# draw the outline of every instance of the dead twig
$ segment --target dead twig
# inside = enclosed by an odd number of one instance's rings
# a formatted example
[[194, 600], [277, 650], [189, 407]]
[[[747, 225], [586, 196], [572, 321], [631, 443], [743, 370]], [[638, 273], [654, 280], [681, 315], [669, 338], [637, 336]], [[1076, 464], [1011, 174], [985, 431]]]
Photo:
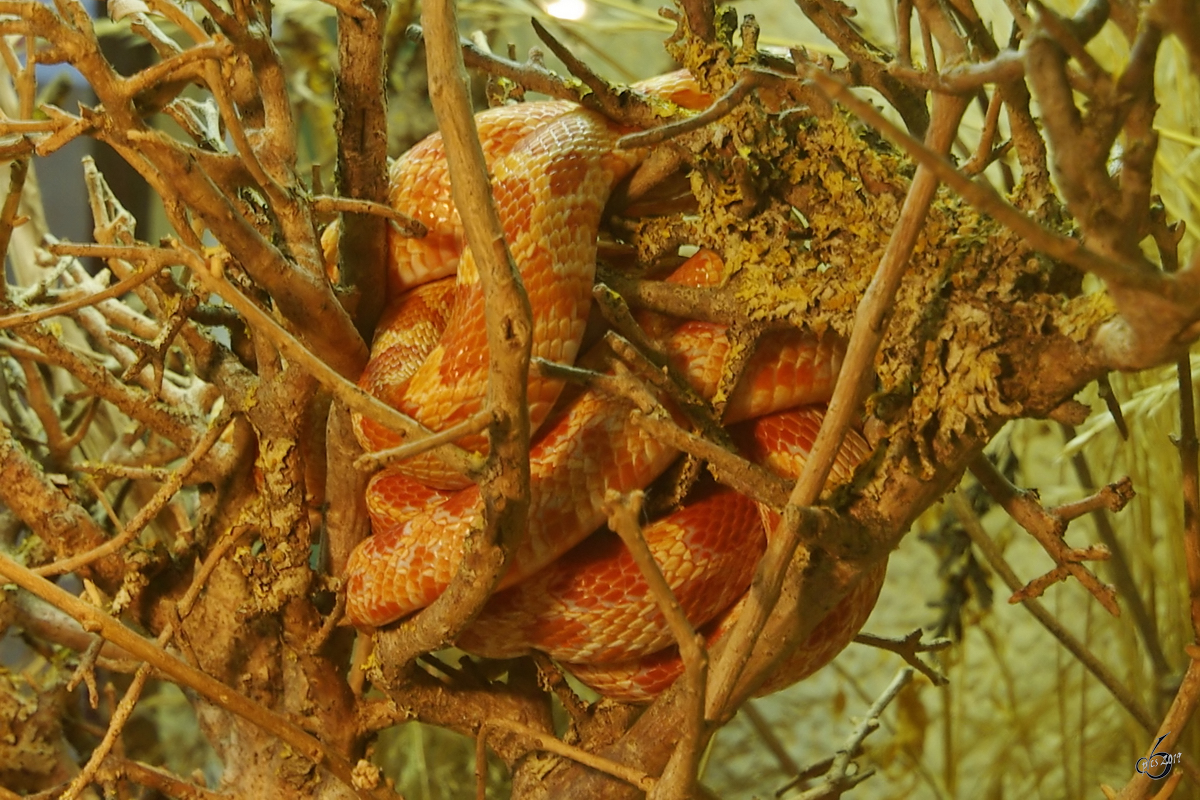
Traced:
[[1068, 548], [1063, 539], [1069, 520], [1100, 507], [1118, 510], [1133, 496], [1131, 484], [1127, 478], [1124, 483], [1112, 485], [1091, 498], [1066, 506], [1066, 514], [1060, 514], [1058, 509], [1045, 509], [1039, 504], [1035, 493], [1017, 488], [1003, 476], [986, 456], [981, 454], [971, 464], [971, 471], [996, 502], [1024, 529], [1038, 541], [1055, 562], [1056, 566], [1052, 571], [1030, 582], [1010, 598], [1010, 604], [1039, 596], [1050, 585], [1073, 575], [1114, 617], [1120, 615], [1114, 588], [1101, 583], [1094, 573], [1083, 566], [1082, 561], [1109, 559], [1110, 552], [1103, 545], [1081, 548]]
[[121, 526], [117, 519], [118, 535], [98, 547], [71, 556], [33, 570], [34, 574], [44, 577], [50, 577], [74, 571], [120, 550], [136, 538], [178, 492], [186, 479], [233, 423], [228, 414], [224, 414], [211, 425], [208, 431], [198, 442], [181, 465], [172, 471], [155, 495], [142, 506], [127, 526]]
[[[740, 715], [746, 719], [759, 737], [771, 752], [776, 761], [779, 768], [785, 775], [800, 775], [801, 769], [788, 752], [785, 746], [776, 733], [774, 728], [758, 708], [755, 701], [751, 700], [746, 702], [739, 711]], [[776, 792], [777, 797], [788, 789], [784, 788]]]
[[0, 330], [34, 323], [56, 316], [63, 316], [81, 308], [99, 303], [106, 299], [118, 297], [158, 275], [158, 270], [147, 267], [113, 284], [102, 291], [67, 300], [48, 308], [27, 311], [0, 316]]
[[423, 223], [383, 203], [362, 199], [325, 195], [316, 195], [311, 198], [312, 209], [318, 213], [359, 214], [367, 214], [385, 218], [393, 224], [396, 230], [406, 237], [419, 238], [426, 235], [427, 229]]
[[[352, 383], [311, 352], [273, 318], [255, 304], [224, 276], [223, 259], [218, 255], [206, 262], [190, 250], [176, 247], [175, 251], [208, 290], [219, 295], [238, 311], [253, 327], [255, 331], [264, 336], [286, 357], [298, 363], [349, 408], [404, 436], [418, 435], [429, 436], [433, 433], [416, 422], [375, 398]], [[478, 477], [483, 466], [480, 458], [448, 443], [434, 451], [447, 465], [469, 476]]]
[[748, 461], [719, 444], [687, 431], [660, 415], [634, 410], [631, 416], [633, 422], [681, 451], [708, 462], [714, 477], [719, 482], [759, 502], [765, 503], [778, 512], [787, 504], [789, 483], [767, 469]]
[[[1074, 658], [1093, 674], [1115, 699], [1148, 734], [1152, 734], [1157, 726], [1155, 720], [1137, 697], [1081, 642], [1062, 625], [1059, 620], [1036, 599], [1026, 598], [1021, 602], [1040, 624], [1071, 653]], [[985, 529], [961, 490], [948, 496], [948, 502], [975, 546], [979, 549], [987, 563], [1015, 593], [1023, 585]]]
[[[1112, 555], [1107, 564], [1118, 593], [1128, 609], [1154, 666], [1155, 675], [1166, 676], [1171, 670], [1163, 650], [1156, 623], [1148, 611], [1140, 589], [1131, 571], [1125, 552], [1111, 521], [1103, 508], [1091, 510], [1092, 519], [1101, 542], [1108, 548]], [[1095, 492], [1095, 484], [1087, 458], [1083, 452], [1075, 452], [1070, 458], [1082, 488], [1088, 492]], [[1064, 439], [1068, 442], [1075, 438], [1077, 432], [1071, 425], [1063, 425]]]
[[[463, 59], [466, 65], [509, 80], [529, 90], [545, 94], [551, 97], [575, 102], [602, 113], [614, 120], [640, 128], [647, 128], [662, 123], [661, 107], [654, 106], [636, 92], [629, 90], [598, 93], [590, 91], [582, 92], [577, 84], [566, 80], [547, 68], [537, 59], [522, 63], [496, 55], [465, 39], [460, 41]], [[416, 41], [421, 41], [425, 34], [419, 26], [410, 26], [408, 36]]]
[[752, 91], [762, 86], [786, 80], [786, 76], [782, 76], [766, 70], [751, 68], [746, 68], [730, 89], [703, 111], [692, 116], [635, 133], [625, 135], [618, 141], [617, 146], [623, 149], [631, 149], [656, 145], [691, 131], [699, 129], [720, 119], [728, 114], [745, 100]]
[[402, 462], [447, 444], [451, 444], [456, 440], [485, 430], [497, 421], [495, 413], [489, 408], [484, 408], [474, 415], [441, 431], [385, 450], [363, 454], [354, 463], [355, 468], [367, 472], [373, 472], [389, 465]]
[[697, 633], [680, 606], [644, 538], [639, 520], [641, 513], [643, 496], [641, 491], [625, 495], [610, 490], [605, 500], [605, 510], [608, 515], [610, 528], [618, 533], [636, 562], [656, 603], [666, 619], [683, 661], [687, 711], [678, 742], [658, 782], [649, 793], [648, 800], [685, 800], [691, 796], [701, 749], [704, 721], [704, 695], [708, 664], [708, 657], [703, 637]]
[[140, 785], [157, 791], [167, 796], [177, 797], [183, 800], [232, 800], [233, 795], [226, 793], [214, 791], [187, 781], [160, 768], [124, 758], [109, 756], [100, 766], [96, 773], [97, 782], [115, 781], [124, 778]]
[[550, 734], [544, 733], [512, 720], [492, 717], [480, 725], [476, 738], [477, 799], [485, 800], [483, 779], [486, 775], [486, 750], [488, 735], [494, 730], [516, 735], [532, 742], [536, 749], [558, 755], [615, 777], [645, 792], [652, 792], [657, 783], [655, 778], [639, 770], [612, 761], [564, 743]]
[[950, 682], [946, 676], [931, 667], [919, 658], [918, 654], [924, 652], [937, 652], [948, 648], [954, 643], [948, 638], [938, 638], [928, 642], [923, 641], [923, 630], [917, 629], [902, 638], [898, 639], [882, 637], [860, 633], [854, 638], [857, 643], [889, 651], [901, 656], [908, 664], [930, 680], [934, 686], [946, 686]]
[[64, 800], [75, 800], [86, 787], [92, 782], [104, 761], [117, 743], [117, 739], [135, 710], [137, 702], [153, 670], [149, 663], [143, 663], [127, 688], [120, 702], [110, 717], [108, 726], [101, 741], [93, 751], [87, 762], [60, 796]]
[[904, 667], [896, 676], [884, 691], [876, 700], [833, 758], [823, 782], [798, 796], [798, 800], [820, 800], [840, 797], [847, 791], [875, 774], [875, 768], [871, 767], [850, 773], [850, 768], [866, 737], [879, 727], [879, 718], [886, 708], [912, 679], [915, 671], [910, 667]]
[[585, 385], [632, 403], [631, 421], [676, 449], [708, 463], [710, 470], [717, 481], [777, 511], [787, 505], [788, 483], [770, 470], [746, 460], [731, 449], [727, 443], [717, 442], [683, 429], [671, 418], [652, 391], [623, 368], [618, 368], [613, 376], [535, 359], [531, 365], [543, 376], [551, 376]]

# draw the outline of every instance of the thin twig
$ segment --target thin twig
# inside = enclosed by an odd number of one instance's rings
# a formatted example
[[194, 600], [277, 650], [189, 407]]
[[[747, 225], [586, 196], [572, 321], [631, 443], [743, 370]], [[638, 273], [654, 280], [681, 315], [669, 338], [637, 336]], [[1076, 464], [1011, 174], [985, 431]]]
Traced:
[[234, 103], [230, 97], [219, 65], [209, 62], [206, 66], [206, 82], [221, 114], [227, 131], [251, 176], [259, 186], [273, 205], [287, 205], [288, 199], [284, 188], [273, 176], [268, 173], [257, 151], [251, 144], [241, 117]]
[[637, 279], [600, 265], [597, 269], [597, 284], [608, 286], [628, 303], [636, 307], [684, 318], [724, 325], [749, 322], [745, 315], [744, 304], [740, 304], [734, 293], [723, 289], [690, 286], [666, 281]]
[[616, 102], [616, 93], [613, 86], [596, 73], [591, 67], [577, 57], [534, 17], [530, 19], [530, 24], [536, 34], [564, 64], [570, 73], [580, 80], [592, 93], [606, 98], [605, 102], [609, 104]]
[[[349, 381], [311, 352], [273, 318], [251, 301], [231, 282], [225, 278], [221, 258], [215, 255], [209, 264], [189, 250], [177, 248], [180, 260], [188, 265], [207, 290], [221, 297], [232, 306], [253, 326], [254, 330], [267, 338], [285, 357], [298, 363], [349, 408], [404, 436], [429, 436], [434, 434], [415, 421], [383, 403]], [[481, 458], [451, 445], [444, 445], [433, 452], [448, 466], [470, 477], [478, 476], [483, 466]]]
[[311, 198], [312, 209], [319, 213], [346, 213], [367, 214], [383, 217], [391, 222], [400, 233], [407, 237], [420, 238], [427, 234], [427, 227], [421, 222], [385, 204], [368, 200], [328, 195], [316, 195]]
[[149, 663], [144, 663], [138, 670], [110, 718], [105, 734], [90, 756], [87, 762], [60, 796], [64, 800], [74, 800], [93, 780], [101, 765], [117, 743], [118, 738], [136, 708], [136, 704], [153, 670]]
[[640, 525], [643, 495], [640, 491], [624, 495], [610, 490], [604, 501], [610, 527], [621, 537], [643, 576], [658, 607], [665, 617], [684, 663], [684, 679], [688, 698], [684, 701], [687, 711], [675, 749], [659, 781], [649, 794], [649, 800], [685, 800], [691, 796], [702, 741], [705, 681], [707, 676], [708, 658], [703, 636], [698, 635], [685, 614], [647, 544]]
[[142, 664], [131, 658], [128, 653], [84, 630], [77, 621], [51, 605], [28, 593], [19, 593], [10, 598], [16, 611], [15, 621], [27, 634], [56, 643], [78, 652], [85, 652], [96, 642], [102, 643], [95, 663], [107, 670], [124, 673], [134, 673]]
[[972, 62], [952, 66], [940, 72], [920, 70], [898, 62], [887, 65], [887, 72], [903, 82], [926, 90], [969, 95], [984, 85], [1022, 79], [1026, 67], [1022, 54], [1016, 51], [1005, 51], [985, 62]]
[[823, 783], [797, 796], [797, 800], [817, 800], [840, 797], [844, 792], [872, 776], [876, 772], [873, 767], [850, 773], [850, 767], [853, 759], [867, 736], [879, 727], [879, 718], [886, 708], [912, 679], [914, 671], [910, 666], [900, 670], [890, 684], [876, 700], [835, 755]]
[[488, 734], [493, 730], [504, 731], [531, 740], [535, 748], [569, 759], [617, 778], [645, 792], [649, 792], [653, 790], [657, 782], [655, 778], [637, 769], [617, 763], [564, 743], [550, 734], [543, 733], [520, 723], [503, 718], [492, 718], [482, 724], [477, 735], [477, 765], [479, 762], [478, 753], [486, 744]]
[[91, 550], [73, 555], [33, 570], [34, 574], [44, 577], [49, 577], [75, 571], [95, 561], [119, 550], [138, 536], [147, 524], [149, 524], [178, 492], [186, 479], [233, 422], [228, 415], [222, 415], [199, 440], [184, 462], [172, 472], [155, 494], [139, 510], [137, 515], [122, 530], [118, 524], [119, 534], [104, 544]]
[[[1069, 519], [1098, 507], [1095, 501], [1083, 503], [1081, 510], [1069, 508], [1070, 517], [1059, 516], [1054, 509], [1044, 509], [1032, 494], [1013, 485], [982, 453], [971, 462], [971, 472], [992, 497], [1016, 522], [1039, 542], [1055, 562], [1056, 568], [1042, 577], [1032, 581], [1010, 598], [1011, 603], [1039, 596], [1045, 587], [1059, 580], [1065, 580], [1068, 574], [1074, 577], [1114, 616], [1119, 616], [1120, 612], [1114, 588], [1102, 582], [1080, 562], [1087, 560], [1107, 560], [1110, 554], [1103, 545], [1086, 548], [1070, 548], [1063, 539]], [[1113, 489], [1110, 493], [1118, 502], [1132, 497], [1132, 489], [1125, 492]], [[1100, 500], [1107, 507], [1109, 500]]]
[[367, 472], [373, 472], [385, 467], [417, 456], [466, 436], [478, 433], [486, 429], [496, 421], [496, 416], [490, 408], [484, 408], [472, 416], [441, 431], [385, 450], [363, 454], [354, 463], [355, 468]]
[[65, 369], [96, 395], [109, 402], [129, 416], [180, 447], [192, 447], [203, 430], [203, 420], [190, 413], [190, 409], [170, 407], [136, 386], [124, 384], [107, 368], [107, 363], [95, 363], [93, 353], [86, 357], [62, 342], [53, 332], [42, 325], [31, 325], [19, 330], [20, 336], [39, 350], [49, 363]]
[[951, 639], [939, 638], [929, 642], [922, 641], [923, 631], [918, 628], [901, 639], [895, 639], [860, 633], [854, 638], [857, 643], [889, 651], [901, 656], [908, 664], [930, 680], [934, 686], [944, 686], [949, 684], [949, 678], [931, 667], [917, 656], [922, 652], [936, 652], [949, 648], [953, 643]]
[[675, 405], [689, 421], [709, 439], [732, 449], [730, 437], [721, 425], [711, 404], [704, 400], [678, 372], [661, 353], [634, 344], [610, 330], [603, 338], [615, 355], [647, 381], [665, 398]]
[[663, 416], [634, 410], [630, 413], [633, 423], [666, 442], [672, 447], [708, 462], [714, 477], [721, 483], [759, 502], [765, 503], [778, 512], [787, 505], [789, 493], [789, 483], [766, 468], [748, 461], [737, 454], [716, 443], [685, 430]]
[[723, 443], [716, 442], [686, 430], [673, 421], [649, 388], [619, 364], [613, 376], [533, 358], [532, 365], [539, 375], [575, 382], [623, 399], [632, 404], [631, 421], [675, 449], [707, 462], [714, 477], [719, 482], [779, 512], [786, 504], [789, 490], [788, 483], [773, 472], [743, 458]]
[[798, 764], [794, 761], [772, 726], [762, 713], [752, 699], [744, 704], [740, 710], [740, 715], [744, 717], [754, 730], [757, 735], [772, 753], [781, 772], [792, 777], [802, 771]]
[[964, 175], [971, 176], [981, 173], [985, 169], [1010, 146], [1011, 142], [1000, 150], [994, 150], [993, 145], [998, 127], [999, 117], [1003, 105], [1001, 92], [995, 91], [990, 96], [985, 116], [984, 126], [976, 149], [970, 160], [961, 167], [961, 171]]
[[[521, 63], [495, 55], [464, 38], [459, 42], [466, 65], [512, 81], [528, 89], [556, 98], [573, 101], [604, 114], [615, 121], [641, 128], [649, 128], [661, 123], [661, 105], [655, 106], [633, 91], [623, 91], [619, 94], [581, 91], [579, 83], [568, 81], [546, 68], [539, 60]], [[425, 35], [419, 26], [411, 26], [408, 32], [409, 37], [420, 42]]]
[[0, 316], [0, 330], [38, 322], [52, 317], [65, 315], [84, 307], [94, 305], [111, 298], [118, 297], [153, 278], [158, 274], [158, 270], [148, 266], [100, 291], [61, 302], [51, 307]]
[[[1053, 636], [1087, 669], [1100, 681], [1124, 709], [1150, 734], [1157, 727], [1154, 719], [1136, 696], [1089, 650], [1072, 634], [1036, 599], [1028, 598], [1021, 602], [1038, 622]], [[974, 545], [980, 550], [989, 566], [995, 571], [1012, 591], [1017, 591], [1023, 584], [1009, 565], [998, 547], [985, 530], [967, 498], [959, 491], [948, 495], [947, 501]]]
[[680, 120], [639, 132], [625, 135], [617, 143], [617, 148], [632, 149], [656, 145], [690, 131], [699, 129], [725, 116], [742, 103], [751, 91], [766, 84], [783, 80], [784, 76], [760, 69], [747, 68], [728, 91], [702, 112]]
[[[1155, 675], [1161, 679], [1172, 671], [1166, 659], [1155, 621], [1148, 610], [1140, 588], [1131, 571], [1124, 547], [1104, 509], [1094, 509], [1091, 514], [1098, 536], [1112, 554], [1107, 564], [1118, 593], [1131, 615], [1154, 667]], [[1077, 451], [1070, 457], [1081, 486], [1085, 491], [1095, 492], [1095, 484], [1087, 458], [1083, 452]], [[1071, 425], [1063, 425], [1064, 440], [1068, 442], [1075, 438], [1077, 432]]]
[[234, 45], [226, 39], [221, 38], [201, 43], [180, 52], [167, 59], [151, 65], [125, 80], [122, 90], [128, 97], [135, 98], [144, 92], [159, 88], [162, 84], [185, 77], [199, 79], [203, 77], [204, 66], [201, 62], [208, 60], [219, 61], [230, 58], [234, 52]]
[[97, 780], [101, 782], [114, 781], [123, 777], [135, 783], [157, 791], [165, 796], [177, 797], [183, 800], [233, 800], [233, 795], [226, 793], [214, 791], [184, 780], [157, 767], [127, 759], [110, 756], [103, 763], [97, 773]]

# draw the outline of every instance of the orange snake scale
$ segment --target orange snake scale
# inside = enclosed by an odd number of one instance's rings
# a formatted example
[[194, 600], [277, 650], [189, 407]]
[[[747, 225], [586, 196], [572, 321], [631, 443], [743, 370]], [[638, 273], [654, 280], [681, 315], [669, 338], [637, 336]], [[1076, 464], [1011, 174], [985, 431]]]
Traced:
[[[528, 532], [496, 594], [457, 642], [466, 651], [499, 659], [543, 650], [606, 696], [628, 701], [645, 701], [670, 683], [682, 668], [670, 634], [638, 568], [616, 536], [604, 530], [606, 493], [645, 489], [679, 454], [632, 422], [628, 404], [590, 387], [559, 403], [562, 381], [529, 377], [530, 418], [536, 432], [531, 447], [531, 503]], [[499, 107], [476, 116], [497, 207], [533, 311], [533, 356], [573, 364], [578, 353], [589, 309], [601, 215], [612, 188], [636, 167], [645, 154], [615, 148], [623, 129], [594, 112], [562, 101]], [[390, 179], [392, 205], [429, 226], [426, 238], [391, 238], [388, 306], [359, 385], [435, 431], [474, 416], [484, 404], [488, 360], [483, 321], [485, 310], [475, 263], [452, 202], [442, 139], [435, 133], [393, 163]], [[361, 628], [376, 628], [407, 616], [434, 601], [457, 571], [466, 537], [483, 525], [480, 492], [431, 456], [419, 456], [379, 472], [367, 488], [373, 534], [353, 551], [346, 572], [348, 621]], [[645, 525], [644, 536], [690, 620], [716, 637], [747, 588], [765, 544], [764, 515], [752, 501], [728, 489], [714, 489], [669, 516]], [[841, 359], [841, 342], [796, 331], [774, 336], [758, 346], [724, 412], [746, 454], [786, 476], [795, 477], [821, 421], [819, 404], [828, 399]], [[826, 663], [854, 637], [873, 606], [884, 576], [881, 566], [834, 609], [773, 683], [787, 685]], [[704, 397], [713, 397], [729, 345], [722, 327], [688, 321], [667, 332], [660, 343], [673, 367]], [[707, 99], [683, 73], [644, 82], [641, 87], [685, 107], [703, 107]], [[722, 278], [723, 264], [703, 250], [669, 279], [710, 285]], [[862, 438], [852, 433], [843, 444], [834, 475], [845, 480], [869, 450]], [[366, 419], [356, 419], [356, 434], [368, 451], [396, 445], [399, 437]], [[486, 452], [483, 434], [458, 440], [463, 447]], [[588, 358], [604, 366], [603, 353]]]

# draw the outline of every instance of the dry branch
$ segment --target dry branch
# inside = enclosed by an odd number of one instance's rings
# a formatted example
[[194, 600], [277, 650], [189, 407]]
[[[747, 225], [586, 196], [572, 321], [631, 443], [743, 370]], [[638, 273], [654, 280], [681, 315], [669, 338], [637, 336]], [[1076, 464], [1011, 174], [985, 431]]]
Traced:
[[610, 491], [604, 502], [610, 526], [622, 539], [642, 574], [658, 607], [666, 619], [684, 664], [683, 681], [686, 687], [686, 705], [690, 707], [685, 719], [673, 753], [659, 780], [649, 793], [648, 800], [685, 800], [691, 796], [698, 762], [702, 748], [705, 681], [707, 677], [708, 659], [703, 637], [696, 632], [670, 588], [643, 535], [639, 519], [642, 508], [642, 493], [622, 496]]
[[432, 100], [445, 145], [454, 202], [462, 217], [468, 244], [476, 260], [486, 308], [485, 329], [490, 357], [485, 405], [494, 417], [489, 427], [489, 452], [481, 494], [484, 511], [484, 532], [470, 541], [456, 574], [439, 598], [418, 614], [411, 624], [377, 637], [379, 653], [396, 669], [408, 665], [414, 657], [449, 643], [484, 604], [525, 535], [530, 500], [529, 411], [526, 399], [533, 327], [530, 305], [508, 247], [495, 205], [469, 99], [453, 2], [427, 2], [422, 11], [429, 61]]
[[1069, 521], [1103, 504], [1118, 512], [1133, 495], [1127, 478], [1123, 488], [1107, 487], [1090, 498], [1060, 509], [1044, 509], [1038, 502], [1035, 493], [1020, 489], [1010, 483], [982, 453], [971, 465], [971, 471], [997, 503], [1044, 547], [1056, 564], [1055, 569], [1018, 590], [1009, 600], [1013, 603], [1040, 596], [1047, 586], [1073, 575], [1113, 616], [1120, 614], [1114, 588], [1104, 584], [1080, 562], [1091, 560], [1107, 560], [1110, 554], [1106, 547], [1069, 548], [1063, 539]]
[[[48, 581], [37, 576], [4, 554], [0, 554], [0, 575], [74, 617], [88, 630], [93, 631], [182, 684], [189, 687], [220, 707], [225, 708], [266, 729], [314, 762], [328, 769], [346, 785], [353, 788], [351, 765], [320, 742], [290, 722], [164, 651], [158, 646], [142, 638], [99, 609], [69, 594]], [[358, 796], [364, 798], [386, 798], [391, 793], [356, 790]]]

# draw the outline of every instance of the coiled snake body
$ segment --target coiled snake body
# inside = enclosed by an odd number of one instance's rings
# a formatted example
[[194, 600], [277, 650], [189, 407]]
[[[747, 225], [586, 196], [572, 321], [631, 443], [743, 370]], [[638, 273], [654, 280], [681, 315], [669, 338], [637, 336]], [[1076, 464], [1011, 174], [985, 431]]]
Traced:
[[[606, 695], [629, 701], [645, 700], [666, 686], [680, 670], [667, 627], [638, 570], [613, 533], [588, 536], [604, 525], [606, 493], [643, 489], [669, 466], [678, 453], [631, 421], [628, 405], [590, 387], [557, 407], [563, 383], [531, 375], [529, 382], [530, 419], [536, 431], [531, 450], [531, 507], [527, 534], [497, 593], [457, 643], [470, 652], [501, 658], [542, 649]], [[621, 151], [614, 145], [624, 131], [599, 114], [562, 101], [499, 107], [476, 117], [501, 221], [532, 306], [534, 356], [569, 365], [579, 350], [590, 302], [601, 214], [611, 190], [641, 161], [642, 153]], [[436, 133], [398, 159], [391, 172], [391, 203], [425, 223], [431, 232], [423, 239], [392, 239], [388, 306], [360, 385], [435, 431], [476, 415], [484, 403], [487, 365], [483, 299], [473, 258], [452, 203], [442, 141]], [[440, 595], [458, 568], [465, 538], [483, 520], [479, 490], [426, 455], [384, 470], [372, 480], [367, 494], [374, 535], [356, 547], [347, 567], [347, 617], [362, 629], [382, 626], [422, 608]], [[765, 541], [762, 516], [752, 501], [723, 488], [644, 528], [645, 536], [686, 613], [695, 625], [717, 626], [747, 588]], [[794, 477], [819, 424], [820, 416], [840, 363], [840, 343], [800, 332], [777, 337], [758, 347], [725, 411], [725, 423], [747, 420], [739, 436], [750, 454]], [[881, 566], [841, 602], [794, 657], [780, 683], [796, 680], [827, 662], [855, 635], [873, 606], [884, 574]], [[690, 321], [679, 326], [661, 342], [670, 362], [703, 397], [713, 396], [729, 345], [720, 327]], [[700, 107], [706, 100], [686, 75], [676, 73], [642, 85], [681, 106]], [[710, 284], [722, 277], [720, 260], [702, 250], [671, 279]], [[355, 427], [364, 448], [376, 450], [397, 444], [396, 436], [362, 418]], [[852, 434], [843, 446], [837, 474], [846, 477], [867, 452], [866, 442]], [[463, 448], [487, 449], [481, 434], [458, 441]]]

